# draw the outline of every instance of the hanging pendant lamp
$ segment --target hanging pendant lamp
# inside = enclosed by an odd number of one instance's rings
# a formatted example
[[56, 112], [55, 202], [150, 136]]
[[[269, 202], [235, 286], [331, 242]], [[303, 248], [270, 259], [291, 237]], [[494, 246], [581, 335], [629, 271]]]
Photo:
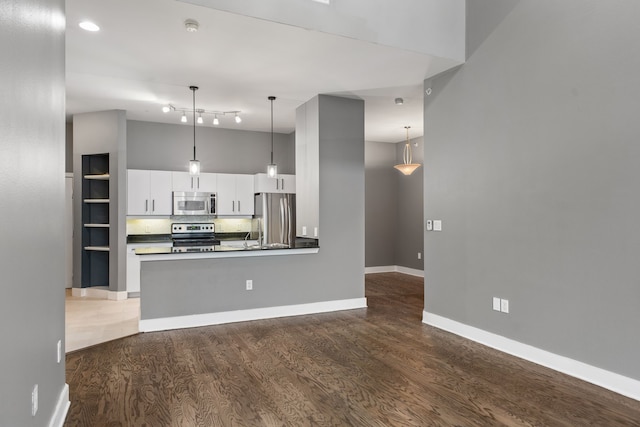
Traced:
[[409, 140], [409, 130], [410, 126], [405, 126], [406, 132], [406, 141], [405, 146], [403, 152], [403, 163], [393, 166], [405, 175], [411, 175], [417, 168], [422, 165], [415, 163], [417, 164], [412, 163], [412, 152]]
[[189, 172], [191, 176], [198, 176], [200, 173], [200, 163], [197, 159], [196, 154], [196, 119], [195, 96], [195, 92], [199, 88], [196, 86], [190, 86], [189, 89], [192, 90], [193, 96], [193, 159], [189, 163]]
[[277, 166], [274, 162], [273, 156], [274, 144], [273, 118], [273, 101], [277, 98], [274, 96], [269, 96], [268, 99], [271, 103], [271, 151], [270, 164], [267, 165], [267, 176], [271, 178], [277, 178]]

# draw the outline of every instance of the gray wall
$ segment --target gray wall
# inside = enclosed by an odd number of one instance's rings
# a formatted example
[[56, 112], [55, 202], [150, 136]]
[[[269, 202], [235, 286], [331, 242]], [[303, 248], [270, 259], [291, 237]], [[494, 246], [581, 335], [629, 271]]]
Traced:
[[[73, 195], [82, 195], [82, 155], [108, 153], [110, 158], [110, 172], [109, 187], [110, 197], [109, 212], [110, 220], [109, 237], [111, 250], [109, 256], [109, 291], [126, 291], [126, 271], [125, 267], [126, 255], [126, 166], [127, 160], [126, 131], [127, 127], [126, 114], [124, 110], [112, 110], [92, 113], [76, 114], [73, 118], [73, 136], [74, 182]], [[75, 196], [74, 201], [74, 235], [74, 280], [73, 287], [81, 287], [82, 231], [82, 197]]]
[[69, 173], [73, 172], [73, 123], [66, 123], [65, 126], [65, 172]]
[[[418, 168], [411, 176], [404, 176], [392, 166], [402, 162], [405, 141], [394, 144], [367, 141], [365, 145], [365, 185], [366, 189], [365, 198], [366, 207], [365, 212], [365, 263], [365, 267], [390, 266], [399, 266], [423, 271], [423, 261], [417, 258], [418, 252], [423, 253], [423, 167]], [[423, 137], [410, 139], [414, 162], [423, 164]], [[419, 144], [415, 148], [414, 143]]]
[[399, 172], [393, 168], [396, 161], [396, 144], [366, 141], [365, 146], [365, 267], [392, 266], [396, 264], [395, 252], [398, 223], [398, 212], [397, 205], [398, 193], [397, 189]]
[[[637, 332], [640, 297], [638, 258], [640, 251], [640, 200], [637, 193], [640, 180], [640, 122], [636, 117], [640, 107], [640, 32], [640, 3], [633, 0], [609, 2], [590, 0], [521, 0], [457, 72], [424, 83], [433, 88], [434, 96], [425, 98], [425, 139], [428, 143], [424, 173], [425, 217], [443, 220], [443, 233], [425, 233], [425, 310], [494, 333], [636, 379], [640, 379], [640, 339]], [[491, 311], [492, 296], [510, 299], [509, 316]], [[485, 8], [495, 4], [500, 12], [505, 2], [486, 2]], [[469, 14], [469, 26], [479, 25], [474, 14]]]
[[[0, 362], [1, 368], [0, 391], [0, 426], [47, 426], [59, 397], [65, 386], [64, 360], [58, 365], [56, 358], [57, 341], [62, 340], [64, 349], [64, 283], [65, 279], [64, 188], [65, 141], [64, 120], [64, 0], [3, 0], [0, 10], [0, 49], [2, 56], [0, 64], [0, 137], [0, 216], [2, 223], [2, 244], [0, 248], [0, 266], [3, 296], [0, 300]], [[31, 391], [36, 383], [39, 388], [39, 410], [35, 417], [31, 417]]]
[[[320, 148], [319, 152], [320, 182], [320, 229], [322, 233], [322, 246], [318, 254], [247, 258], [143, 262], [141, 268], [141, 318], [145, 319], [192, 314], [359, 298], [364, 298], [364, 106], [361, 100], [349, 99], [320, 95]], [[253, 292], [244, 291], [246, 279], [253, 279]]]
[[[418, 252], [423, 253], [423, 183], [423, 176], [424, 166], [420, 166], [408, 177], [393, 169], [397, 176], [397, 198], [398, 220], [396, 230], [396, 242], [395, 265], [421, 270], [424, 268], [423, 259], [418, 259]], [[424, 137], [419, 137], [410, 140], [412, 152], [413, 162], [423, 164]], [[402, 163], [405, 141], [395, 144], [396, 152], [396, 164]], [[413, 145], [417, 143], [417, 147]]]
[[[266, 167], [270, 160], [271, 146], [271, 134], [267, 132], [257, 132], [233, 130], [209, 127], [196, 126], [196, 147], [197, 157], [201, 164], [202, 172], [235, 173], [245, 173], [250, 174], [266, 172]], [[193, 155], [193, 125], [170, 124], [136, 121], [127, 121], [127, 167], [131, 169], [174, 170], [188, 170], [188, 163]], [[278, 166], [278, 172], [284, 174], [295, 174], [295, 151], [293, 134], [289, 135], [274, 133], [274, 160]]]

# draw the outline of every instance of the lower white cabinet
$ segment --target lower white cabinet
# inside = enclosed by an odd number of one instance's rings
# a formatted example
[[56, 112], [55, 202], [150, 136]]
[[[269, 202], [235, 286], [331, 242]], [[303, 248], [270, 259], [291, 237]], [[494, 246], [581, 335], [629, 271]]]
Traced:
[[129, 169], [127, 172], [127, 215], [170, 215], [172, 212], [172, 197], [171, 195], [172, 183], [171, 171], [141, 170]]
[[156, 243], [134, 244], [127, 244], [126, 274], [126, 291], [129, 293], [136, 293], [140, 292], [140, 255], [135, 255], [135, 249], [137, 248], [153, 246], [156, 247], [172, 247], [171, 241], [166, 243]]
[[217, 195], [217, 215], [242, 216], [250, 216], [254, 215], [254, 176], [242, 174], [217, 174], [217, 184], [218, 188]]

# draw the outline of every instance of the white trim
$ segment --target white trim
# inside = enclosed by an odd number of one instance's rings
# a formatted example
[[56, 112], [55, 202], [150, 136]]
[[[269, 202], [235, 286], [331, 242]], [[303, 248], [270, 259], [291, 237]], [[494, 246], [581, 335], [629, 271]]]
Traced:
[[431, 313], [423, 311], [423, 323], [436, 327], [512, 355], [591, 383], [633, 399], [640, 401], [640, 381], [559, 355], [477, 328]]
[[424, 277], [424, 271], [401, 266], [397, 266], [397, 272], [409, 275], [420, 277]]
[[304, 315], [363, 308], [367, 307], [367, 298], [353, 298], [355, 299], [338, 300], [285, 306], [251, 309], [223, 312], [181, 316], [140, 320], [138, 329], [142, 332], [147, 332], [196, 327], [238, 322]]
[[49, 427], [63, 427], [64, 423], [68, 410], [70, 406], [69, 393], [69, 386], [66, 382], [60, 394], [52, 416], [49, 423]]
[[420, 277], [424, 277], [424, 271], [422, 270], [414, 269], [402, 266], [394, 265], [390, 266], [365, 267], [365, 274], [380, 273], [397, 272], [414, 276]]
[[77, 297], [86, 297], [103, 299], [119, 301], [127, 299], [128, 295], [128, 291], [112, 291], [105, 289], [95, 289], [88, 287], [90, 288], [72, 288], [72, 296]]

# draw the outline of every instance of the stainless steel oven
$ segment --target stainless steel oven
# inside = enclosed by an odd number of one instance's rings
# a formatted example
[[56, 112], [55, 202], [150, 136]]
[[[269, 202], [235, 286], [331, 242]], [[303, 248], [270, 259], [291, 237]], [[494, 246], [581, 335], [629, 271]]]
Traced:
[[173, 215], [216, 215], [216, 193], [192, 192], [173, 192]]

